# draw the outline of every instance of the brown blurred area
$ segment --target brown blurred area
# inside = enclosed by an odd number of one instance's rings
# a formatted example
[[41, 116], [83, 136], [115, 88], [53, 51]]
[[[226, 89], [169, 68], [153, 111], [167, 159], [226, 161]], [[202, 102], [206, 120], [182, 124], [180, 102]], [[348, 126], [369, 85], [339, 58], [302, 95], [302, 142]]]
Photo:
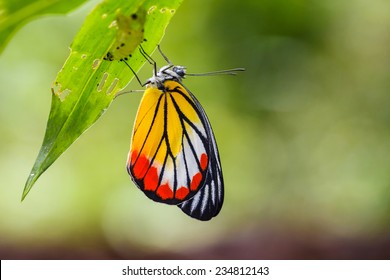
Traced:
[[201, 246], [178, 253], [169, 251], [150, 252], [134, 247], [123, 248], [124, 254], [114, 250], [102, 239], [99, 243], [88, 246], [69, 247], [60, 243], [51, 247], [29, 248], [19, 249], [21, 248], [4, 245], [0, 246], [0, 259], [58, 259], [65, 260], [74, 259], [79, 260], [90, 259], [94, 260], [149, 259], [178, 259], [191, 260], [204, 259], [209, 260], [228, 259], [288, 260], [309, 260], [313, 259], [322, 260], [378, 260], [390, 258], [390, 241], [389, 234], [371, 239], [356, 239], [315, 236], [303, 236], [299, 234], [289, 234], [258, 229], [240, 232], [211, 246]]

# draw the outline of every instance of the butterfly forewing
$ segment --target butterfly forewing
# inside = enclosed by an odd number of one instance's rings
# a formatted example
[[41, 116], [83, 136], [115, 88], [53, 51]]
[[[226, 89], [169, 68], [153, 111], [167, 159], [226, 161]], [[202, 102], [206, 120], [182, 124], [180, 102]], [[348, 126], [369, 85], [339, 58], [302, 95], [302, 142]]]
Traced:
[[138, 110], [133, 133], [132, 142], [127, 164], [128, 171], [136, 185], [150, 198], [156, 201], [171, 204], [179, 204], [192, 198], [205, 184], [208, 179], [211, 143], [214, 141], [208, 131], [209, 125], [207, 118], [205, 119], [203, 110], [193, 96], [178, 82], [171, 80], [165, 80], [163, 90], [155, 87], [150, 87], [146, 89]]

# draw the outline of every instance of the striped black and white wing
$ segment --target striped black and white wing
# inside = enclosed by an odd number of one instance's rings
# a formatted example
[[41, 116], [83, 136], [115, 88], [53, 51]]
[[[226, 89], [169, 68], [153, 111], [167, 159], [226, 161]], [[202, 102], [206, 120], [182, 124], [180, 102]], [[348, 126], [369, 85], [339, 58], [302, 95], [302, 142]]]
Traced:
[[224, 198], [224, 186], [222, 170], [218, 149], [213, 131], [212, 130], [211, 125], [203, 108], [193, 94], [187, 90], [191, 95], [196, 104], [198, 111], [201, 112], [202, 118], [208, 135], [209, 143], [209, 162], [204, 186], [200, 189], [194, 197], [178, 205], [185, 214], [197, 219], [207, 221], [218, 215], [222, 207]]

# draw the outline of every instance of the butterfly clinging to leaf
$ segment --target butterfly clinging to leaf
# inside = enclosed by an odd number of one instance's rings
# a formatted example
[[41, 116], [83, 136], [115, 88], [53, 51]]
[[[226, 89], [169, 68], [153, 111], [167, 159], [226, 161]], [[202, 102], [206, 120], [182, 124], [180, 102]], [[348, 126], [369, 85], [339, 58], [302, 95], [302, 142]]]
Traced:
[[[178, 206], [184, 212], [191, 217], [201, 220], [209, 220], [217, 215], [221, 209], [224, 197], [224, 184], [221, 164], [215, 137], [208, 118], [202, 106], [193, 94], [181, 82], [186, 77], [186, 67], [173, 65], [158, 48], [168, 64], [157, 71], [155, 62], [143, 52], [144, 56], [154, 65], [154, 72], [152, 77], [143, 84], [146, 88], [139, 106], [133, 130], [131, 146], [127, 162], [127, 169], [133, 181], [148, 197], [154, 201]], [[244, 69], [239, 68], [234, 69], [194, 75], [233, 74]]]

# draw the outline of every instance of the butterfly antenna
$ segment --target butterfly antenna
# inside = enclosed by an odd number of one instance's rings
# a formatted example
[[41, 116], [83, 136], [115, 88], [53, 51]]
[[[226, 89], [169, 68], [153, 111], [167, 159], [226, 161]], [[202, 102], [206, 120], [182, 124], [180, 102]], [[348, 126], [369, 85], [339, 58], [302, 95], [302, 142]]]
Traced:
[[185, 75], [190, 76], [202, 76], [219, 75], [236, 75], [237, 73], [238, 72], [245, 71], [245, 68], [235, 68], [231, 69], [223, 70], [210, 72], [200, 73], [188, 73]]

